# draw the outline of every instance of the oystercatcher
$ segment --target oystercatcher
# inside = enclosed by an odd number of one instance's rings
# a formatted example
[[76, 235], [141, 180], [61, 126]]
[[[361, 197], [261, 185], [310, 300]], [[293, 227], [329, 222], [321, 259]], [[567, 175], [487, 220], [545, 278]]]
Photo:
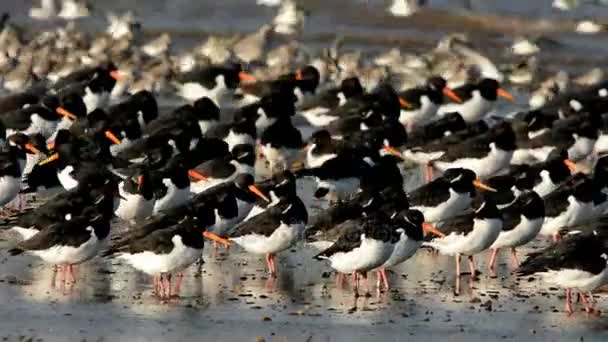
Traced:
[[560, 230], [565, 228], [574, 226], [589, 220], [594, 216], [594, 198], [600, 189], [596, 189], [592, 180], [586, 176], [581, 174], [576, 174], [571, 179], [544, 198], [545, 204], [545, 221], [539, 235], [547, 237], [552, 237], [554, 241], [558, 240]]
[[453, 93], [461, 100], [460, 103], [450, 103], [442, 105], [438, 110], [439, 115], [448, 113], [457, 112], [461, 114], [466, 122], [475, 122], [479, 120], [490, 111], [499, 96], [513, 102], [515, 101], [512, 95], [508, 92], [501, 88], [497, 80], [488, 78], [484, 78], [476, 83], [468, 83], [460, 87], [453, 89]]
[[416, 127], [424, 124], [433, 119], [436, 114], [438, 109], [443, 103], [443, 99], [444, 95], [448, 97], [452, 100], [458, 103], [463, 103], [458, 95], [448, 87], [445, 79], [439, 76], [434, 76], [429, 78], [424, 86], [412, 88], [399, 93], [399, 98], [401, 106], [401, 113], [398, 120], [407, 127], [408, 132], [413, 132]]
[[125, 179], [119, 183], [118, 190], [120, 199], [117, 207], [114, 213], [118, 217], [125, 221], [138, 221], [152, 215], [155, 202], [154, 194], [155, 190], [154, 185], [149, 172], [144, 170], [134, 177]]
[[276, 254], [287, 249], [301, 239], [305, 226], [308, 221], [308, 214], [305, 206], [299, 197], [296, 196], [282, 197], [278, 203], [259, 214], [238, 225], [234, 231], [229, 234], [229, 240], [237, 244], [250, 253], [257, 254], [265, 254], [269, 272], [272, 276], [276, 276], [276, 267], [275, 262]]
[[[473, 170], [481, 179], [487, 178], [499, 172], [509, 165], [514, 151], [516, 149], [515, 136], [510, 124], [506, 123], [502, 123], [494, 127], [487, 133], [480, 137], [470, 139], [463, 142], [448, 149], [437, 158], [427, 163], [431, 167], [443, 171], [450, 168], [463, 167]], [[431, 178], [429, 174], [426, 178]]]
[[260, 139], [260, 143], [264, 157], [268, 161], [271, 173], [282, 170], [288, 169], [298, 156], [304, 146], [301, 133], [293, 124], [290, 117], [282, 117], [265, 130]]
[[310, 125], [317, 127], [322, 127], [339, 118], [338, 116], [332, 115], [332, 111], [345, 104], [348, 100], [360, 97], [364, 94], [364, 90], [356, 76], [342, 80], [339, 87], [327, 89], [299, 105], [297, 109], [298, 113], [306, 119]]
[[589, 314], [594, 310], [591, 304], [593, 300], [590, 292], [602, 286], [608, 282], [608, 237], [605, 231], [594, 231], [589, 233], [579, 234], [566, 238], [558, 243], [538, 252], [530, 254], [517, 271], [520, 276], [526, 276], [538, 273], [548, 284], [559, 286], [566, 289], [566, 299], [565, 310], [569, 315], [573, 313], [571, 289], [576, 289], [582, 292], [589, 292], [588, 298], [581, 294], [585, 309]]
[[468, 169], [459, 168], [447, 169], [442, 176], [408, 193], [409, 204], [411, 208], [421, 211], [424, 215], [427, 222], [433, 223], [443, 221], [458, 215], [469, 209], [476, 192], [476, 187], [486, 191], [495, 191], [495, 189], [489, 187], [477, 179], [475, 172]]
[[516, 248], [526, 244], [534, 239], [540, 231], [544, 222], [545, 210], [543, 199], [535, 191], [530, 191], [521, 194], [514, 203], [502, 210], [503, 226], [499, 235], [490, 248], [492, 252], [488, 266], [493, 275], [495, 275], [495, 266], [496, 258], [501, 248], [510, 248], [512, 260], [515, 268], [519, 267], [519, 260], [516, 253]]
[[224, 65], [211, 65], [198, 68], [177, 76], [175, 83], [178, 89], [178, 94], [187, 100], [194, 101], [202, 97], [207, 97], [214, 101], [216, 105], [221, 108], [225, 105], [233, 102], [234, 92], [241, 82], [250, 82], [255, 80], [254, 77], [244, 72], [241, 65], [237, 63], [228, 63]]
[[95, 257], [107, 244], [110, 231], [110, 222], [109, 218], [92, 210], [78, 217], [74, 217], [69, 220], [52, 224], [31, 238], [20, 243], [15, 247], [9, 250], [9, 254], [16, 255], [28, 252], [39, 257], [46, 262], [56, 265], [64, 265], [62, 280], [65, 284], [66, 272], [70, 274], [72, 285], [76, 282], [73, 270], [73, 265], [82, 263]]
[[491, 247], [498, 237], [503, 227], [503, 222], [501, 213], [493, 203], [486, 201], [473, 213], [469, 214], [449, 220], [443, 223], [439, 229], [445, 236], [434, 238], [429, 242], [423, 243], [437, 250], [442, 254], [449, 255], [455, 255], [456, 259], [456, 288], [455, 293], [460, 293], [460, 278], [461, 274], [460, 267], [461, 255], [466, 255], [468, 258], [472, 281], [476, 276], [476, 270], [474, 262], [474, 256]]
[[196, 193], [202, 192], [207, 189], [219, 184], [232, 181], [240, 174], [249, 174], [255, 176], [255, 170], [254, 166], [256, 157], [254, 147], [248, 144], [235, 145], [229, 156], [208, 160], [193, 169], [198, 172], [206, 178], [198, 181], [191, 185], [191, 192]]

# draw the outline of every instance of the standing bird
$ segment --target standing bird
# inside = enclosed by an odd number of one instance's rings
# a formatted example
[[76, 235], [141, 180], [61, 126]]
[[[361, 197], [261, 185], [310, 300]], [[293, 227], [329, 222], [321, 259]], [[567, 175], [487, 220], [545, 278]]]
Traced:
[[442, 254], [447, 255], [454, 255], [456, 258], [456, 286], [455, 293], [460, 294], [460, 279], [461, 273], [460, 269], [461, 255], [466, 255], [468, 259], [471, 276], [472, 281], [476, 275], [476, 270], [474, 262], [474, 255], [478, 254], [491, 247], [500, 234], [503, 226], [502, 215], [494, 203], [486, 201], [473, 213], [455, 218], [446, 222], [441, 226], [440, 230], [445, 236], [434, 238], [429, 242], [423, 243], [437, 250]]
[[12, 256], [28, 252], [39, 257], [46, 262], [56, 265], [64, 265], [62, 273], [62, 282], [65, 283], [67, 271], [70, 276], [73, 285], [76, 281], [72, 266], [94, 258], [107, 244], [110, 231], [110, 219], [91, 208], [90, 212], [85, 213], [81, 216], [72, 218], [67, 221], [55, 223], [45, 228], [31, 238], [20, 243], [8, 251]]
[[514, 267], [519, 267], [519, 260], [516, 253], [516, 248], [525, 245], [534, 239], [539, 233], [544, 221], [545, 209], [543, 199], [534, 191], [522, 193], [514, 203], [502, 210], [503, 226], [499, 235], [490, 248], [492, 252], [488, 266], [491, 273], [495, 276], [495, 266], [496, 258], [501, 248], [510, 248]]
[[306, 225], [308, 221], [308, 215], [305, 204], [296, 196], [281, 198], [279, 203], [269, 208], [265, 211], [241, 223], [229, 236], [229, 241], [235, 243], [251, 254], [266, 254], [266, 262], [271, 276], [276, 276], [276, 267], [275, 262], [276, 254], [289, 248], [301, 239]]
[[589, 292], [588, 298], [582, 293], [581, 297], [586, 311], [591, 314], [594, 310], [590, 302], [594, 299], [590, 292], [608, 283], [608, 236], [604, 227], [597, 227], [604, 229], [581, 234], [577, 234], [567, 238], [539, 252], [531, 253], [517, 271], [518, 275], [523, 276], [538, 274], [549, 284], [561, 287], [566, 289], [566, 299], [565, 310], [568, 315], [573, 313], [571, 289], [576, 289], [582, 292]]

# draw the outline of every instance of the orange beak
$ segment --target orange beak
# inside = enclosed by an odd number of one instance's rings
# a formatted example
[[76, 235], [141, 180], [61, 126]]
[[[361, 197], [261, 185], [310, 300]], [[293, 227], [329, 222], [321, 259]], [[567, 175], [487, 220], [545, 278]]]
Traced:
[[243, 72], [239, 72], [238, 77], [239, 75], [239, 80], [243, 82], [255, 82], [256, 80], [256, 79], [253, 75]]
[[401, 158], [402, 156], [402, 155], [400, 151], [393, 147], [388, 145], [385, 145], [383, 148], [383, 150], [392, 155]]
[[248, 187], [249, 191], [250, 191], [267, 202], [271, 202], [269, 198], [257, 187], [255, 185], [251, 185]]
[[473, 185], [478, 188], [483, 190], [493, 192], [497, 192], [497, 190], [483, 183], [478, 179], [477, 179], [473, 181]]
[[122, 79], [122, 77], [117, 70], [112, 70], [114, 71], [110, 71], [110, 76], [116, 80], [117, 81], [121, 81]]
[[189, 169], [188, 174], [190, 177], [199, 181], [204, 181], [205, 183], [209, 179], [200, 173], [194, 170], [190, 170]]
[[57, 153], [55, 153], [46, 159], [39, 162], [39, 165], [43, 165], [54, 161], [59, 159], [59, 154]]
[[105, 136], [111, 141], [115, 144], [117, 144], [117, 145], [121, 143], [120, 139], [117, 138], [111, 131], [107, 130], [105, 133]]
[[47, 145], [47, 149], [49, 150], [53, 150], [55, 146], [54, 142], [49, 143]]
[[515, 102], [515, 100], [513, 96], [508, 92], [505, 90], [501, 88], [498, 88], [497, 91], [497, 95], [512, 102]]
[[576, 163], [568, 159], [566, 159], [563, 161], [566, 166], [567, 166], [571, 173], [574, 173], [576, 169], [577, 166]]
[[295, 75], [296, 80], [302, 80], [303, 78], [302, 72], [301, 71], [297, 71]]
[[76, 115], [75, 115], [61, 107], [57, 107], [56, 109], [56, 113], [62, 116], [66, 117], [71, 120], [74, 121], [77, 119]]
[[25, 148], [33, 153], [37, 154], [41, 152], [35, 147], [35, 146], [30, 143], [26, 143], [24, 146]]
[[204, 237], [216, 242], [223, 244], [227, 247], [230, 246], [231, 242], [229, 240], [222, 238], [215, 234], [207, 231], [206, 231], [202, 233]]
[[425, 222], [422, 225], [423, 230], [426, 232], [432, 233], [440, 237], [442, 237], [446, 235], [433, 226]]
[[410, 109], [414, 108], [413, 105], [412, 105], [404, 99], [400, 97], [399, 98], [399, 102], [402, 108]]
[[463, 102], [461, 98], [451, 89], [447, 87], [446, 87], [444, 88], [443, 89], [443, 94], [445, 95], [454, 101], [458, 103], [462, 103]]

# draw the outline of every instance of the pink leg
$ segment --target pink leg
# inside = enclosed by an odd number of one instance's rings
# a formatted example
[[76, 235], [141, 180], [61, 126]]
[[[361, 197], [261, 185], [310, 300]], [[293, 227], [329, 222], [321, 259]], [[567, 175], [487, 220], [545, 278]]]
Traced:
[[476, 275], [476, 269], [474, 261], [474, 257], [471, 255], [472, 256], [468, 256], [468, 259], [469, 267], [471, 275], [471, 279], [474, 279]]
[[362, 275], [364, 279], [365, 284], [366, 294], [368, 294], [370, 293], [370, 289], [368, 273], [366, 272], [364, 273], [362, 273]]
[[514, 267], [514, 268], [518, 268], [520, 264], [520, 261], [517, 255], [516, 249], [515, 248], [511, 248], [511, 254], [512, 260]]
[[596, 302], [591, 291], [590, 291], [587, 293], [588, 297], [590, 303], [594, 303]]
[[273, 275], [272, 274], [271, 254], [270, 256], [270, 254], [266, 254], [265, 259], [266, 257], [266, 262], [269, 274]]
[[588, 313], [593, 313], [594, 311], [593, 305], [591, 305], [590, 301], [587, 299], [586, 294], [582, 293], [581, 294], [581, 299], [585, 307], [585, 311]]
[[385, 268], [381, 268], [380, 271], [380, 275], [381, 275], [384, 286], [387, 291], [390, 289], [390, 286], [387, 273]]
[[159, 276], [159, 297], [162, 298], [163, 298], [165, 294], [165, 290], [164, 277], [162, 273]]
[[178, 275], [178, 279], [176, 284], [175, 293], [178, 297], [179, 296], [181, 287], [181, 284], [183, 280], [184, 275], [181, 271]]
[[488, 265], [489, 270], [494, 278], [495, 276], [496, 278], [496, 273], [495, 266], [496, 260], [499, 250], [498, 248], [491, 250], [491, 256]]
[[345, 275], [342, 273], [337, 273], [336, 280], [336, 284], [338, 288], [343, 288], [344, 286], [344, 281]]
[[355, 293], [357, 293], [359, 288], [359, 276], [357, 271], [353, 272], [353, 279], [354, 289]]
[[270, 254], [271, 270], [271, 274], [276, 277], [276, 263], [275, 265], [276, 256], [274, 254]]
[[429, 164], [425, 165], [425, 180], [427, 183], [432, 181], [433, 179], [433, 166]]
[[172, 296], [172, 290], [173, 292], [172, 285], [172, 274], [170, 273], [169, 272], [166, 276], [167, 286], [166, 286], [168, 289], [168, 297], [171, 298]]
[[457, 254], [455, 259], [456, 261], [456, 284], [455, 293], [456, 295], [460, 294], [460, 281], [461, 271], [460, 266], [461, 258], [460, 254]]
[[76, 279], [73, 268], [73, 264], [72, 266], [71, 264], [67, 266], [68, 268], [71, 283], [74, 284], [76, 283]]
[[566, 298], [565, 311], [568, 315], [569, 316], [573, 313], [572, 300], [571, 289], [569, 288], [567, 289], [566, 290]]
[[67, 266], [68, 265], [62, 265], [61, 268], [61, 281], [64, 286], [66, 282]]
[[560, 237], [559, 233], [555, 233], [552, 237], [553, 237], [553, 242], [556, 243], [560, 241], [561, 239], [561, 235]]

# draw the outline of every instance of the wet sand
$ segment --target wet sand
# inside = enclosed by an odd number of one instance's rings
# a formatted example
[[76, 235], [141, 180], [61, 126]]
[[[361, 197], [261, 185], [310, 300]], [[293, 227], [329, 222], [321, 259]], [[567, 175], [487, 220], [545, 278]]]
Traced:
[[[156, 298], [152, 286], [152, 279], [117, 260], [98, 258], [77, 267], [77, 284], [62, 287], [59, 277], [49, 266], [30, 256], [9, 257], [5, 251], [14, 242], [12, 234], [0, 233], [0, 336], [5, 341], [37, 340], [52, 341], [170, 341], [192, 340], [213, 341], [286, 341], [403, 341], [419, 339], [450, 341], [524, 340], [561, 341], [605, 341], [608, 331], [608, 318], [591, 316], [581, 311], [568, 318], [563, 311], [564, 292], [556, 288], [548, 288], [537, 279], [529, 277], [519, 279], [510, 274], [512, 267], [506, 253], [499, 260], [498, 278], [490, 278], [485, 265], [487, 252], [476, 260], [481, 275], [471, 284], [469, 275], [462, 277], [460, 295], [454, 295], [454, 258], [433, 255], [424, 249], [410, 260], [396, 268], [390, 276], [393, 288], [387, 293], [375, 292], [375, 276], [370, 279], [371, 293], [357, 298], [350, 287], [338, 288], [330, 268], [325, 263], [311, 259], [320, 247], [302, 243], [279, 255], [279, 276], [275, 281], [267, 276], [263, 258], [249, 255], [234, 247], [227, 254], [223, 249], [214, 258], [210, 244], [205, 250], [205, 263], [200, 267], [194, 264], [185, 273], [178, 298], [169, 300]], [[325, 204], [312, 201], [308, 183], [299, 182], [299, 189], [308, 205], [317, 208]], [[608, 292], [596, 294], [597, 308], [605, 313], [608, 309]], [[538, 241], [520, 251], [521, 256], [546, 244]], [[126, 227], [117, 221], [113, 226], [115, 235]], [[407, 178], [418, 183], [417, 174]]]
[[[506, 256], [500, 258], [499, 278], [489, 278], [485, 266], [486, 253], [477, 263], [481, 274], [471, 290], [467, 286], [468, 276], [463, 277], [463, 294], [454, 296], [454, 260], [422, 251], [391, 274], [393, 289], [388, 293], [355, 298], [350, 288], [336, 289], [333, 275], [325, 263], [312, 260], [316, 249], [302, 244], [279, 256], [279, 278], [273, 282], [265, 275], [263, 258], [246, 255], [236, 248], [216, 259], [207, 248], [201, 274], [194, 265], [185, 272], [179, 299], [164, 301], [154, 297], [150, 278], [115, 260], [98, 258], [78, 267], [78, 284], [69, 288], [52, 287], [53, 270], [31, 256], [8, 257], [5, 249], [14, 243], [13, 236], [0, 232], [0, 339], [7, 341], [331, 341], [406, 341], [422, 339], [448, 341], [605, 341], [608, 334], [608, 317], [589, 317], [581, 311], [568, 318], [563, 311], [564, 291], [546, 287], [535, 278], [518, 279], [510, 275], [511, 267]], [[556, 47], [542, 52], [541, 56], [546, 71], [582, 71], [607, 65], [606, 34], [583, 36], [569, 32], [573, 20], [592, 13], [608, 16], [607, 9], [584, 10], [559, 15], [550, 9], [550, 1], [474, 1], [483, 14], [464, 11], [450, 1], [436, 1], [445, 6], [405, 19], [387, 17], [381, 1], [327, 1], [307, 0], [306, 5], [313, 13], [303, 38], [306, 44], [328, 44], [339, 34], [345, 37], [346, 47], [357, 47], [366, 51], [397, 46], [408, 52], [429, 49], [444, 33], [469, 30], [475, 43], [488, 48], [483, 50], [499, 62], [513, 61], [504, 51], [513, 34], [541, 33], [559, 43]], [[96, 11], [135, 9], [148, 33], [167, 31], [176, 36], [177, 47], [185, 47], [205, 39], [207, 33], [226, 34], [251, 31], [272, 18], [274, 10], [255, 6], [253, 1], [180, 1], [143, 0], [129, 1], [109, 0], [95, 3]], [[62, 22], [35, 23], [25, 18], [30, 2], [5, 1], [14, 18], [32, 33]], [[94, 32], [104, 30], [104, 18], [100, 14], [78, 23]], [[310, 199], [310, 184], [302, 183], [300, 192], [313, 207], [324, 206]], [[599, 310], [608, 311], [608, 293], [597, 293]], [[408, 190], [422, 181], [419, 173], [407, 174]], [[544, 244], [538, 242], [520, 251], [520, 256]], [[524, 104], [525, 88], [515, 92]], [[499, 112], [507, 112], [522, 108], [504, 106]], [[125, 228], [118, 222], [113, 227], [117, 232]]]

